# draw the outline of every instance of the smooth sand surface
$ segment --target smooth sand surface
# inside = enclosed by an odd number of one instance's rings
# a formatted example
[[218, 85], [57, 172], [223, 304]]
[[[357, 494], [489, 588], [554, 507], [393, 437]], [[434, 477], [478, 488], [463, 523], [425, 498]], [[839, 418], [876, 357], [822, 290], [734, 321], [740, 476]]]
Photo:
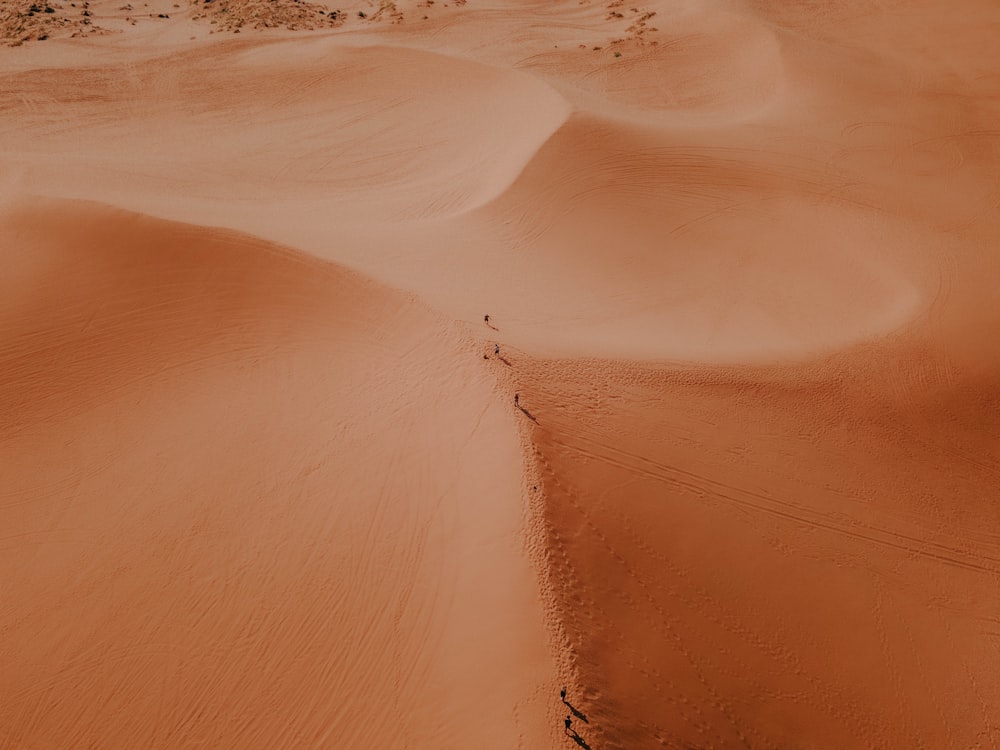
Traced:
[[765, 748], [1000, 748], [1000, 144], [1000, 8], [994, 2], [778, 0], [352, 1], [341, 5], [252, 0], [13, 3], [0, 19], [0, 355], [0, 748]]

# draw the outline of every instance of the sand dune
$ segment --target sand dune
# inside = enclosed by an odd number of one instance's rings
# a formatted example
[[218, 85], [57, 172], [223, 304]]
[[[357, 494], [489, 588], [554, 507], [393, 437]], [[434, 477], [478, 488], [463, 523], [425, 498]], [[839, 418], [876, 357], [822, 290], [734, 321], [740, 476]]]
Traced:
[[[519, 536], [521, 458], [510, 415], [492, 398], [489, 378], [471, 366], [451, 328], [415, 303], [360, 278], [244, 237], [160, 222], [118, 211], [49, 201], [5, 216], [4, 232], [17, 238], [16, 273], [4, 295], [3, 443], [2, 556], [4, 574], [1, 725], [3, 746], [177, 747], [192, 740], [230, 747], [461, 745], [480, 730], [480, 713], [488, 713], [493, 742], [548, 744], [549, 729], [530, 708], [553, 686], [539, 601]], [[506, 710], [488, 712], [481, 705], [503, 700]]]
[[[516, 257], [523, 255], [525, 283], [537, 299], [554, 275], [568, 292], [553, 309], [544, 311], [523, 340], [541, 351], [552, 338], [576, 344], [575, 353], [713, 361], [754, 361], [801, 356], [887, 332], [906, 324], [927, 302], [938, 280], [902, 261], [923, 239], [901, 221], [876, 217], [831, 195], [831, 182], [815, 162], [739, 147], [691, 146], [692, 137], [635, 131], [618, 124], [580, 119], [564, 127], [546, 145], [512, 188], [488, 210], [487, 220], [502, 231], [504, 242]], [[603, 294], [609, 298], [598, 308], [590, 301]]]
[[[871, 379], [892, 378], [892, 367], [874, 362], [865, 377], [852, 377], [833, 367], [791, 371], [672, 372], [617, 364], [525, 363], [536, 430], [538, 474], [546, 495], [553, 565], [564, 586], [558, 589], [581, 676], [602, 747], [810, 747], [993, 746], [995, 738], [996, 654], [996, 578], [1000, 565], [994, 495], [1000, 456], [983, 454], [979, 432], [933, 419], [941, 406], [925, 396], [894, 407], [871, 395]], [[990, 397], [988, 430], [997, 434], [996, 397]], [[923, 388], [956, 388], [939, 377], [928, 376]]]
[[1000, 512], [996, 503], [1000, 455], [997, 139], [1000, 8], [986, 0], [901, 2], [613, 0], [402, 0], [90, 3], [15, 4], [1, 15], [0, 122], [0, 675], [0, 747], [23, 748], [818, 748], [990, 748], [1000, 746]]
[[[662, 1], [644, 3], [641, 10], [619, 5], [604, 10], [623, 15], [622, 23], [631, 23], [620, 36], [584, 49], [555, 48], [530, 60], [527, 67], [572, 83], [574, 89], [583, 94], [588, 108], [620, 116], [630, 116], [644, 121], [657, 120], [702, 127], [750, 118], [779, 101], [787, 83], [781, 46], [775, 31], [752, 15], [717, 9], [691, 9], [690, 4]], [[593, 62], [593, 51], [619, 53], [613, 66]], [[645, 45], [651, 34], [655, 34], [655, 44]]]
[[[293, 205], [303, 203], [326, 222], [387, 221], [436, 217], [465, 210], [492, 199], [516, 177], [522, 165], [565, 117], [568, 106], [549, 87], [524, 75], [417, 50], [336, 44], [325, 38], [265, 43], [232, 42], [162, 55], [137, 63], [131, 60], [107, 68], [36, 70], [10, 75], [3, 83], [15, 96], [6, 131], [12, 164], [24, 165], [26, 187], [74, 198], [94, 197], [173, 218], [198, 217], [242, 225], [242, 211], [256, 213], [271, 207], [271, 225]], [[520, 105], [533, 109], [530, 120], [514, 115]], [[27, 96], [42, 87], [45, 99]], [[373, 126], [372, 113], [378, 111], [381, 120]]]

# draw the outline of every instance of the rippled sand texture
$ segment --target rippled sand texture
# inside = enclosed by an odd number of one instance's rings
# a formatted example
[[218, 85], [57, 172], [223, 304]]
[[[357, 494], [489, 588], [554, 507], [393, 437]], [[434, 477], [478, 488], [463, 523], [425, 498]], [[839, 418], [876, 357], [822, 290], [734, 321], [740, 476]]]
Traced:
[[[62, 2], [47, 16], [6, 14], [0, 56], [0, 694], [0, 748], [630, 748], [1000, 748], [1000, 44], [1000, 7], [991, 1], [652, 1], [632, 6], [617, 0], [266, 4], [153, 3], [134, 8], [93, 0], [85, 9]], [[569, 687], [576, 741], [564, 733], [560, 686]]]

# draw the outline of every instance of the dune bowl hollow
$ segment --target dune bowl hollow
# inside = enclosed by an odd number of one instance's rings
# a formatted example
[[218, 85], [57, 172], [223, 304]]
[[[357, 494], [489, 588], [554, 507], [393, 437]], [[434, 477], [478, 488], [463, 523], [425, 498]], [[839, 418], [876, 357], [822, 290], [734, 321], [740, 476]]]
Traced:
[[1000, 749], [1000, 44], [1000, 6], [990, 0], [717, 0], [346, 0], [9, 1], [0, 4], [0, 749], [248, 748], [821, 750]]

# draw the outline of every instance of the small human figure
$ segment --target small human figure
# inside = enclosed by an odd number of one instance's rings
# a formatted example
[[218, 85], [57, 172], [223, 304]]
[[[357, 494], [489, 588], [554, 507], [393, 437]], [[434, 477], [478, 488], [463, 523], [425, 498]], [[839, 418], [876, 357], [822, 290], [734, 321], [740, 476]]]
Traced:
[[485, 324], [489, 325], [489, 314], [485, 314], [487, 315], [484, 315], [484, 320]]
[[515, 393], [514, 399], [514, 403], [516, 407], [519, 406], [519, 394]]
[[499, 344], [497, 343], [494, 348], [494, 352], [495, 356], [499, 357], [500, 352], [499, 348]]
[[[560, 697], [563, 702], [565, 702], [566, 701], [566, 697], [567, 691], [565, 687], [563, 687], [560, 692]], [[537, 486], [533, 488], [537, 490]]]
[[571, 731], [571, 725], [572, 721], [571, 716], [567, 715], [567, 716], [564, 721], [566, 732]]

